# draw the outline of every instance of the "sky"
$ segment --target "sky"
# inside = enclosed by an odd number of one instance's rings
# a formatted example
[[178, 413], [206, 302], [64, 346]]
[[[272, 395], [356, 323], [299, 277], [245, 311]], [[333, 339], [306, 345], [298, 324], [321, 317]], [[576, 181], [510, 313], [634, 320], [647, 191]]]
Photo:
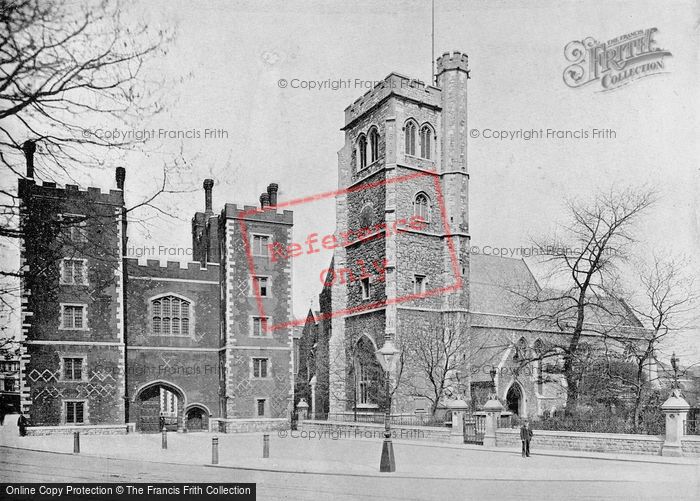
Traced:
[[[435, 54], [457, 49], [469, 55], [468, 127], [481, 133], [467, 143], [470, 180], [470, 224], [472, 243], [480, 247], [529, 248], [532, 238], [553, 232], [562, 216], [565, 197], [588, 197], [598, 188], [650, 185], [659, 189], [660, 201], [638, 226], [639, 251], [679, 254], [690, 257], [689, 274], [698, 276], [697, 254], [700, 247], [700, 173], [698, 163], [699, 4], [692, 1], [534, 1], [528, 2], [435, 0]], [[213, 177], [215, 212], [226, 202], [253, 205], [269, 182], [279, 183], [281, 201], [337, 189], [337, 152], [343, 146], [343, 109], [392, 71], [429, 82], [431, 78], [431, 5], [429, 1], [207, 1], [194, 3], [166, 0], [130, 4], [125, 16], [155, 28], [177, 26], [177, 35], [166, 57], [147, 69], [155, 77], [164, 75], [178, 84], [165, 88], [170, 104], [164, 114], [134, 122], [133, 129], [199, 130], [222, 129], [226, 137], [148, 141], [124, 160], [127, 171], [127, 204], [137, 204], [156, 188], [163, 162], [177, 155], [182, 161], [170, 181], [185, 192], [163, 197], [158, 203], [177, 218], [134, 215], [147, 223], [130, 226], [130, 248], [158, 245], [173, 249], [191, 248], [190, 219], [194, 210], [203, 210], [202, 180]], [[605, 93], [597, 83], [570, 89], [561, 78], [568, 64], [563, 49], [570, 42], [592, 37], [600, 42], [647, 28], [657, 28], [655, 45], [669, 51], [663, 72]], [[294, 311], [300, 317], [315, 303], [320, 287], [318, 272], [327, 265], [327, 254], [294, 264]], [[513, 131], [548, 129], [577, 131], [596, 128], [614, 130], [614, 139], [484, 139], [485, 129]], [[327, 200], [295, 207], [295, 235], [334, 232], [334, 202]], [[83, 175], [81, 185], [114, 187], [112, 168]], [[297, 88], [304, 82], [348, 80], [352, 83], [344, 88]], [[700, 357], [697, 329], [686, 334], [681, 348]], [[87, 128], [110, 128], [113, 123], [86, 124]]]

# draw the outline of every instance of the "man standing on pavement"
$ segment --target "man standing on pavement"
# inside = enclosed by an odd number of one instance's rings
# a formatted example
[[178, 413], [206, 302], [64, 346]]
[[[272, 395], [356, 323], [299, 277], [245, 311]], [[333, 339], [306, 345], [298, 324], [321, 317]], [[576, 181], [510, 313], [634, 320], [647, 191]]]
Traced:
[[520, 436], [522, 443], [522, 457], [530, 457], [530, 442], [532, 438], [533, 434], [532, 430], [530, 429], [529, 420], [525, 420], [522, 425], [520, 431]]

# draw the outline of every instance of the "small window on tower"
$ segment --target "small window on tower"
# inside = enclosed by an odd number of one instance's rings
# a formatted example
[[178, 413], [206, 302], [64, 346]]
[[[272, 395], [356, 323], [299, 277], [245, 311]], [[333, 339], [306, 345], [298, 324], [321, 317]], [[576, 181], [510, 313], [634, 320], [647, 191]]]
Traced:
[[253, 291], [254, 295], [258, 295], [262, 297], [269, 297], [269, 291], [268, 278], [264, 277], [256, 276], [253, 280]]
[[417, 131], [416, 123], [410, 120], [405, 124], [404, 133], [405, 131], [405, 153], [409, 155], [416, 155], [416, 129]]
[[370, 155], [370, 163], [377, 161], [379, 157], [378, 153], [379, 147], [379, 135], [375, 126], [369, 131]]
[[420, 135], [421, 157], [427, 159], [431, 159], [432, 157], [431, 153], [432, 143], [432, 135], [433, 135], [431, 127], [427, 125], [425, 125], [421, 128]]
[[365, 135], [361, 134], [358, 139], [357, 144], [357, 161], [359, 166], [358, 170], [361, 170], [367, 167], [367, 139]]
[[258, 417], [264, 417], [265, 415], [265, 409], [266, 399], [257, 399], [256, 402], [256, 413]]
[[361, 279], [361, 285], [362, 299], [365, 300], [370, 298], [370, 279], [368, 278], [365, 278]]
[[252, 254], [256, 256], [268, 256], [268, 245], [270, 240], [269, 236], [263, 235], [252, 235]]
[[417, 194], [414, 200], [413, 215], [424, 222], [429, 222], [430, 218], [430, 201], [428, 197], [425, 193], [422, 192]]
[[420, 294], [425, 293], [426, 287], [426, 276], [424, 275], [420, 275], [416, 274], [415, 276], [414, 274], [414, 294]]

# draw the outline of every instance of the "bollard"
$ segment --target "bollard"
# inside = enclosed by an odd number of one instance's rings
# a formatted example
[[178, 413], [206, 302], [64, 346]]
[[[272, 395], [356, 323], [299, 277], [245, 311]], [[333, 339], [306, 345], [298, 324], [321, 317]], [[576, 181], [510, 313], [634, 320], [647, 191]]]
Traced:
[[263, 458], [269, 458], [269, 434], [264, 434], [263, 437]]
[[162, 449], [167, 449], [167, 431], [165, 427], [163, 427], [162, 430]]
[[218, 437], [213, 437], [212, 440], [212, 464], [218, 464], [219, 460], [218, 453]]
[[80, 433], [78, 432], [74, 432], [74, 453], [80, 453]]

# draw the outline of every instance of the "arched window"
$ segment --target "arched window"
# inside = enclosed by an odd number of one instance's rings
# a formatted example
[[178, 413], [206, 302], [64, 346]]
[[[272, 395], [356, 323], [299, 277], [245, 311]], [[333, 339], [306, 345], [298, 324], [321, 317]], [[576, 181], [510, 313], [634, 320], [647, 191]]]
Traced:
[[419, 192], [416, 196], [414, 200], [413, 214], [421, 220], [429, 223], [430, 215], [430, 200], [428, 196], [423, 192]]
[[361, 211], [359, 221], [360, 230], [364, 230], [369, 231], [372, 225], [373, 219], [373, 209], [371, 205], [366, 205]]
[[354, 357], [354, 367], [356, 383], [356, 406], [376, 406], [378, 403], [379, 373], [379, 369], [374, 352], [375, 350], [374, 345], [364, 335], [356, 342]]
[[539, 394], [543, 394], [545, 377], [543, 373], [543, 357], [545, 353], [545, 348], [544, 344], [541, 339], [537, 339], [533, 344], [533, 348], [537, 356], [535, 364], [536, 374], [537, 391]]
[[152, 313], [152, 331], [154, 335], [160, 335], [164, 336], [173, 335], [190, 335], [191, 302], [176, 296], [169, 295], [157, 298], [153, 300], [151, 305]]
[[367, 139], [365, 135], [361, 134], [358, 139], [357, 144], [357, 161], [359, 166], [359, 170], [364, 169], [367, 165]]
[[417, 127], [414, 121], [408, 121], [405, 125], [405, 153], [409, 155], [416, 155], [416, 133]]
[[433, 136], [432, 128], [428, 125], [424, 125], [420, 131], [420, 144], [421, 152], [420, 157], [427, 159], [431, 159], [432, 157], [431, 153], [432, 143], [432, 134]]
[[379, 157], [378, 153], [379, 147], [379, 135], [376, 127], [372, 127], [372, 128], [369, 132], [370, 156], [370, 163], [377, 161]]
[[527, 351], [528, 347], [527, 342], [523, 336], [517, 343], [515, 348], [516, 348], [514, 356], [514, 360], [519, 361], [525, 361], [527, 357]]

